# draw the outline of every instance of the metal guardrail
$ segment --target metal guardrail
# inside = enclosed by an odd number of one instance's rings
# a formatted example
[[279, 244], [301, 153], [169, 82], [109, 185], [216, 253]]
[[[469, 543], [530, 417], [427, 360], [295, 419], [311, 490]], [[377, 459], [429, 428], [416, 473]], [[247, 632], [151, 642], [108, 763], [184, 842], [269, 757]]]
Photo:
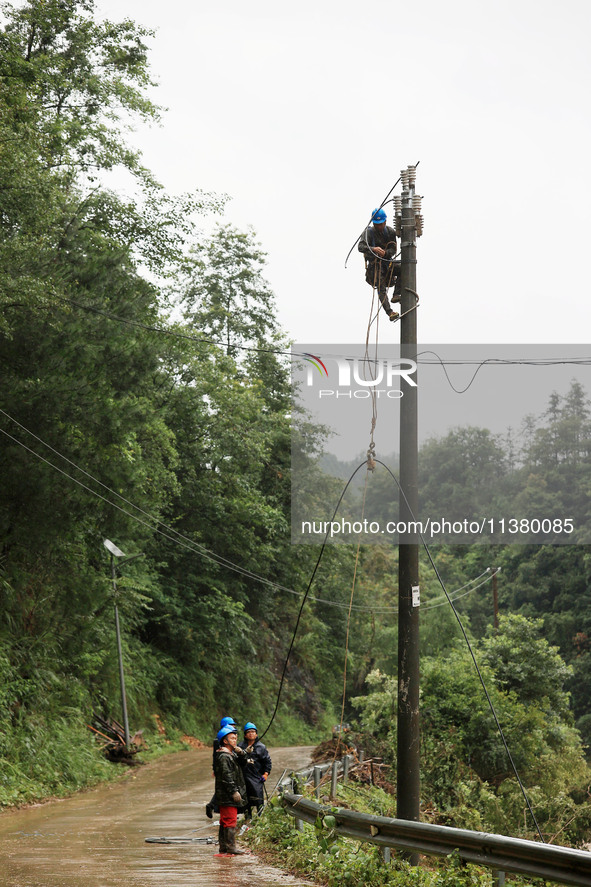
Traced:
[[283, 790], [282, 802], [287, 812], [297, 820], [314, 823], [319, 816], [332, 815], [336, 821], [334, 832], [339, 835], [383, 846], [432, 855], [448, 856], [455, 851], [463, 861], [486, 866], [494, 870], [538, 877], [563, 884], [591, 887], [591, 853], [579, 850], [492, 834], [360, 813], [350, 810], [319, 804], [302, 796]]

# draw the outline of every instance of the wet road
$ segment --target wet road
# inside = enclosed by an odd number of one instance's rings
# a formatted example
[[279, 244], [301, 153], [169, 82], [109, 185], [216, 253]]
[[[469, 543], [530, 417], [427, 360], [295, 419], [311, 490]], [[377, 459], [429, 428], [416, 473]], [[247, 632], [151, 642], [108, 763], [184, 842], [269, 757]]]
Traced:
[[[86, 792], [68, 799], [0, 815], [0, 883], [5, 887], [192, 887], [268, 887], [281, 884], [287, 887], [304, 883], [265, 865], [252, 855], [235, 858], [214, 857], [217, 847], [201, 843], [171, 845], [145, 842], [146, 837], [165, 836], [217, 837], [217, 830], [205, 816], [204, 806], [212, 794], [211, 749], [182, 752], [131, 770], [122, 781]], [[269, 781], [271, 791], [284, 768], [295, 769], [309, 765], [309, 748], [272, 749], [273, 771]]]

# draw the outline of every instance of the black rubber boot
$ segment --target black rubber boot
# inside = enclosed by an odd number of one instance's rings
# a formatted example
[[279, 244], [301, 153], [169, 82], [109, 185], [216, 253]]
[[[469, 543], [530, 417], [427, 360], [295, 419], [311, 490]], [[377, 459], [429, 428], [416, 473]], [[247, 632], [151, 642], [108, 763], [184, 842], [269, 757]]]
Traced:
[[206, 816], [210, 819], [212, 819], [212, 808], [210, 803], [207, 803], [205, 807]]
[[236, 828], [226, 828], [226, 848], [225, 852], [235, 855], [244, 855], [246, 851], [239, 849], [236, 845]]
[[226, 837], [226, 829], [220, 823], [218, 833], [219, 852], [224, 853], [228, 852], [227, 850]]

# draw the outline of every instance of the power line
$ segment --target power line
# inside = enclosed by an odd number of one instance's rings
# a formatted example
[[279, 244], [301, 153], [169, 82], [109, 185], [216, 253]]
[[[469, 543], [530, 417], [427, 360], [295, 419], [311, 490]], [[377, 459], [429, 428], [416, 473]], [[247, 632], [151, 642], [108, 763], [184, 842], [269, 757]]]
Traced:
[[[291, 593], [298, 593], [247, 569], [220, 555], [216, 554], [202, 545], [174, 530], [155, 517], [116, 492], [43, 441], [15, 420], [12, 420], [58, 456], [116, 497], [145, 516], [145, 520], [109, 499], [62, 469], [19, 440], [4, 429], [0, 428], [1, 433], [43, 462], [102, 501], [120, 511], [133, 520], [181, 547], [201, 556], [219, 566], [224, 567], [245, 577]], [[5, 411], [0, 410], [2, 414], [10, 418]]]
[[[275, 718], [278, 708], [289, 660], [295, 641], [304, 606], [324, 553], [331, 528], [327, 528], [323, 543], [301, 604], [289, 648], [285, 660], [275, 706], [269, 723], [263, 733], [261, 738], [268, 732]], [[334, 520], [345, 494], [354, 477], [362, 467], [366, 466], [368, 462], [363, 462], [355, 468], [344, 487], [334, 510], [331, 522]]]
[[[198, 336], [165, 327], [147, 324], [140, 321], [129, 319], [80, 302], [53, 294], [54, 298], [65, 304], [72, 305], [80, 310], [95, 314], [121, 324], [166, 336], [227, 349], [288, 357], [291, 361], [307, 359], [307, 354], [279, 348], [255, 346], [237, 343], [231, 343], [203, 336]], [[432, 350], [419, 352], [418, 359], [419, 364], [440, 364], [444, 370], [448, 366], [476, 366], [477, 368], [469, 384], [463, 389], [456, 389], [448, 377], [449, 384], [456, 393], [463, 394], [472, 384], [477, 374], [484, 366], [497, 367], [516, 365], [537, 367], [564, 366], [591, 366], [591, 357], [521, 358], [487, 358], [483, 360], [443, 358]], [[343, 354], [329, 354], [328, 357], [354, 361], [359, 359], [357, 355]], [[422, 355], [433, 354], [436, 360], [421, 359]]]
[[[1, 432], [12, 441], [93, 495], [172, 542], [213, 562], [217, 565], [229, 569], [255, 581], [266, 584], [283, 592], [300, 597], [305, 593], [288, 587], [253, 572], [218, 554], [174, 529], [114, 490], [45, 441], [0, 407], [0, 414], [12, 422], [55, 455], [115, 497], [147, 518], [147, 521], [140, 520], [136, 515], [124, 509], [67, 473], [0, 427]], [[348, 604], [309, 595], [309, 600], [339, 609], [349, 610]], [[379, 613], [395, 612], [397, 607], [375, 607], [364, 605], [353, 605], [353, 609], [361, 611]], [[460, 588], [455, 590], [455, 594], [482, 577], [478, 576]]]
[[[546, 367], [562, 365], [585, 366], [591, 366], [591, 357], [564, 358], [488, 358], [480, 361], [476, 360], [444, 359], [434, 351], [429, 350], [418, 353], [417, 362], [424, 365], [441, 365], [450, 388], [459, 395], [466, 393], [471, 387], [482, 368], [486, 366], [494, 367], [517, 366]], [[467, 385], [463, 388], [455, 388], [447, 370], [447, 366], [476, 366], [476, 369]], [[436, 359], [431, 361], [419, 358], [428, 354], [433, 354]]]
[[[228, 569], [254, 581], [260, 582], [283, 592], [301, 597], [304, 592], [299, 592], [245, 568], [227, 558], [221, 556], [162, 522], [156, 517], [121, 495], [60, 452], [6, 412], [0, 408], [0, 414], [8, 419], [55, 455], [98, 485], [114, 497], [148, 519], [144, 520], [91, 488], [74, 477], [0, 427], [0, 432], [31, 454], [85, 490], [144, 526], [183, 548], [204, 557], [217, 565]], [[309, 596], [310, 600], [338, 608], [348, 609], [348, 605], [326, 599]], [[375, 609], [376, 612], [391, 608], [376, 608], [358, 607], [362, 610]]]
[[[477, 585], [469, 589], [462, 594], [458, 594], [455, 592], [449, 592], [450, 599], [454, 603], [482, 587], [482, 586], [491, 581], [496, 573], [487, 576], [486, 578]], [[448, 601], [446, 599], [437, 603], [430, 603], [422, 607], [421, 608], [422, 612], [444, 606]], [[484, 572], [490, 572], [488, 570]]]

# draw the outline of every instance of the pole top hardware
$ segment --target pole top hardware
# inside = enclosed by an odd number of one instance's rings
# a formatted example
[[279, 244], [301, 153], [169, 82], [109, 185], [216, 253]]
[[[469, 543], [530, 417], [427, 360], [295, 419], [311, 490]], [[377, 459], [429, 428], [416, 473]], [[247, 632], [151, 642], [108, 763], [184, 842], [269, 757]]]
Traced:
[[124, 553], [112, 542], [108, 539], [104, 539], [103, 542], [104, 547], [113, 555], [116, 557], [125, 557]]

